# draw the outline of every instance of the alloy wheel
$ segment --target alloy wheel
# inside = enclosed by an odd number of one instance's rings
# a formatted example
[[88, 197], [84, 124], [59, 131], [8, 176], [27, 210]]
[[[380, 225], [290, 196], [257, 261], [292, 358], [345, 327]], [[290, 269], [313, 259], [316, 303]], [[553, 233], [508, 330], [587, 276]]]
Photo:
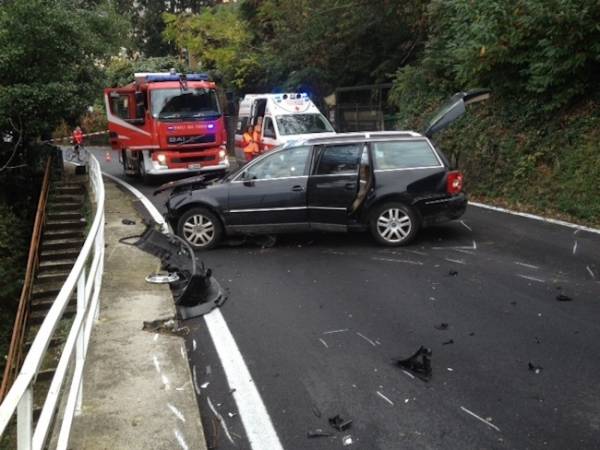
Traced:
[[396, 244], [404, 240], [408, 236], [411, 231], [412, 227], [411, 219], [405, 212], [398, 208], [388, 208], [381, 212], [377, 219], [376, 227], [377, 231], [381, 238], [390, 243]]
[[204, 247], [210, 244], [215, 239], [215, 227], [212, 221], [207, 217], [201, 214], [193, 214], [183, 224], [182, 231], [183, 237], [189, 242], [195, 246], [200, 247]]

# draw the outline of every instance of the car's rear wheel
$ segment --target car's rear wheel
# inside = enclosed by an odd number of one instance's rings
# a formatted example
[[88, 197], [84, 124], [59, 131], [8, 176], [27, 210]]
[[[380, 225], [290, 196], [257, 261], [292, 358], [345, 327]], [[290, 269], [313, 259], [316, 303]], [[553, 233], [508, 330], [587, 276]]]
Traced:
[[417, 216], [413, 210], [402, 203], [390, 202], [382, 205], [375, 209], [371, 216], [370, 225], [371, 232], [375, 239], [381, 244], [388, 246], [397, 246], [404, 245], [413, 240], [419, 228], [419, 224]]
[[193, 208], [184, 213], [178, 222], [177, 229], [178, 235], [187, 241], [194, 249], [203, 250], [212, 248], [218, 244], [222, 237], [223, 233], [223, 228], [220, 221], [216, 215], [206, 208], [197, 207], [199, 208]]

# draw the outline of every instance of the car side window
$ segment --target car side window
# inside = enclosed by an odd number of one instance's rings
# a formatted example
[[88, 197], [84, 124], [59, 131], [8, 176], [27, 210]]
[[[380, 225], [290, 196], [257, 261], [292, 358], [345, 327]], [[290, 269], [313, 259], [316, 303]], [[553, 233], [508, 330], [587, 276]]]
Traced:
[[305, 175], [308, 158], [310, 151], [310, 147], [306, 146], [302, 146], [278, 151], [265, 157], [247, 169], [243, 174], [241, 179], [246, 180], [253, 180], [272, 179]]
[[433, 167], [438, 167], [441, 165], [433, 149], [425, 139], [418, 140], [408, 140], [373, 143], [374, 167], [377, 170], [384, 170], [407, 169]]
[[315, 175], [329, 175], [358, 174], [358, 170], [364, 145], [361, 142], [356, 144], [351, 144], [324, 146], [320, 152], [316, 166]]
[[270, 117], [266, 117], [265, 119], [263, 137], [270, 138], [276, 138], [275, 130], [273, 122], [271, 118]]

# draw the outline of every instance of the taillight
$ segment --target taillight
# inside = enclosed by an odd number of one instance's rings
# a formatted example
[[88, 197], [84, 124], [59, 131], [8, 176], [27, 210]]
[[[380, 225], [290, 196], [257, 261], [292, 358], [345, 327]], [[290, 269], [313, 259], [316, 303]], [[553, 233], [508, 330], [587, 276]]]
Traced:
[[463, 174], [458, 171], [452, 171], [448, 173], [447, 180], [447, 193], [451, 195], [457, 194], [461, 192], [463, 187]]

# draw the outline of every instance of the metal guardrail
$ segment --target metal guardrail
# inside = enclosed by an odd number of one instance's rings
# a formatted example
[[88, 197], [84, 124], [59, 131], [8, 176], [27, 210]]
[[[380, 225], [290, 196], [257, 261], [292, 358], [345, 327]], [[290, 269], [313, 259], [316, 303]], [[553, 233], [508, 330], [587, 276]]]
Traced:
[[0, 402], [4, 399], [13, 381], [17, 375], [19, 366], [23, 358], [22, 351], [25, 335], [25, 328], [29, 312], [29, 305], [33, 284], [39, 261], [39, 247], [43, 228], [45, 221], [45, 213], [50, 183], [50, 179], [52, 167], [52, 157], [49, 157], [47, 161], [39, 197], [29, 250], [25, 275], [23, 285], [20, 296], [4, 372], [0, 389]]
[[[17, 422], [17, 450], [41, 449], [45, 448], [52, 424], [59, 427], [56, 448], [60, 450], [67, 449], [73, 416], [81, 410], [83, 373], [86, 354], [93, 325], [99, 314], [99, 299], [104, 263], [104, 214], [105, 192], [99, 163], [94, 156], [90, 154], [89, 165], [90, 182], [96, 205], [95, 216], [78, 258], [36, 335], [18, 375], [0, 407], [0, 437], [16, 412]], [[45, 356], [52, 337], [74, 291], [77, 292], [77, 311], [65, 343], [35, 428], [33, 424], [33, 390], [37, 375]], [[63, 399], [63, 385], [69, 376], [70, 384]], [[60, 408], [62, 416], [59, 420], [56, 413]], [[85, 272], [89, 266], [89, 275]]]

